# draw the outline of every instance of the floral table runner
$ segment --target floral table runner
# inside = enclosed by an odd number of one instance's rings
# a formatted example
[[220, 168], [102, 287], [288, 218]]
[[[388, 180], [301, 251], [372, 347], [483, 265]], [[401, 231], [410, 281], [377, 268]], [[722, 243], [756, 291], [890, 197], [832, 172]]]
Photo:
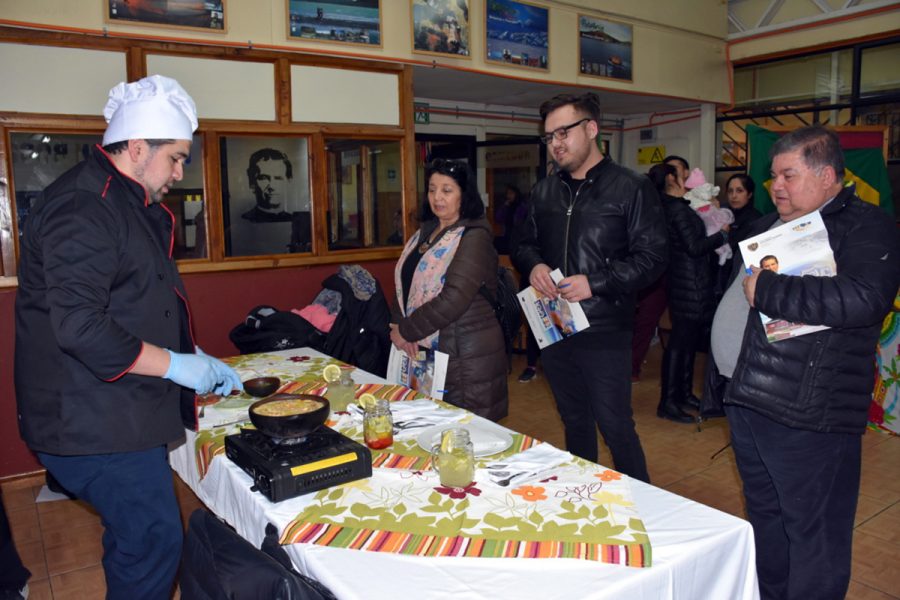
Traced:
[[[540, 475], [540, 480], [504, 488], [491, 482], [483, 468], [486, 464], [520, 452], [541, 442], [523, 434], [512, 433], [512, 446], [503, 452], [476, 461], [476, 481], [464, 488], [443, 487], [431, 467], [431, 456], [412, 438], [397, 439], [386, 451], [373, 451], [373, 477], [315, 492], [296, 516], [273, 519], [281, 532], [281, 544], [305, 543], [362, 550], [424, 556], [461, 556], [543, 558], [575, 558], [643, 568], [651, 565], [651, 546], [633, 502], [627, 476], [575, 457]], [[323, 393], [322, 369], [328, 364], [346, 365], [334, 359], [301, 355], [261, 354], [226, 358], [245, 378], [273, 374], [286, 382], [279, 391], [294, 393]], [[243, 394], [229, 397], [206, 407], [207, 424], [218, 419], [236, 419], [229, 424], [204, 428], [202, 420], [195, 447], [199, 472], [204, 477], [214, 457], [224, 453], [224, 437], [248, 426], [247, 409], [256, 399]], [[365, 392], [394, 401], [421, 399], [425, 396], [401, 385], [368, 383], [356, 385], [356, 398]], [[339, 419], [327, 422], [329, 426], [362, 443], [362, 430], [359, 420], [342, 413]], [[439, 402], [441, 406], [453, 411], [461, 409]], [[465, 423], [474, 417], [469, 414], [457, 422]]]

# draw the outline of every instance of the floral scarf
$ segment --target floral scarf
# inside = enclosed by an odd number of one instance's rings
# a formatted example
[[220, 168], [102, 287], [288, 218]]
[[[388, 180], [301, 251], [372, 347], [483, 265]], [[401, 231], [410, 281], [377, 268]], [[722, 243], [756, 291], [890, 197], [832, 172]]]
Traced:
[[[434, 244], [430, 246], [420, 260], [413, 275], [409, 291], [409, 296], [405, 304], [402, 296], [403, 288], [401, 274], [403, 265], [409, 256], [419, 245], [422, 229], [413, 235], [407, 243], [395, 268], [395, 287], [399, 304], [404, 317], [408, 316], [421, 306], [433, 299], [441, 292], [445, 279], [446, 272], [458, 248], [465, 227], [459, 226], [443, 233]], [[438, 349], [439, 330], [435, 332], [419, 342], [420, 345], [433, 349]]]

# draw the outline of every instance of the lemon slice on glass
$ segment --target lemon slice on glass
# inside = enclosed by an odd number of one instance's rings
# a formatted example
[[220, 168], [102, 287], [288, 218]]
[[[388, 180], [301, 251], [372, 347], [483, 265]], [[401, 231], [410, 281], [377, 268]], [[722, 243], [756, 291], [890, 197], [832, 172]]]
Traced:
[[359, 397], [358, 402], [359, 406], [364, 410], [366, 410], [370, 404], [374, 405], [377, 399], [373, 394], [369, 393], [364, 393]]
[[335, 364], [329, 364], [323, 369], [322, 374], [325, 381], [329, 383], [333, 383], [339, 381], [341, 377], [341, 370], [339, 366]]

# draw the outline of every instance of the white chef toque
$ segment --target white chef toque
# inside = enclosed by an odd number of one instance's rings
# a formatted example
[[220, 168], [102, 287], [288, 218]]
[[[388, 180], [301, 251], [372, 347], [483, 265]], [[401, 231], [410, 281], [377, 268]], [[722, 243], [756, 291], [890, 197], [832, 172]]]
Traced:
[[196, 106], [192, 99], [176, 80], [160, 75], [153, 75], [132, 83], [120, 83], [111, 89], [103, 113], [108, 125], [103, 137], [103, 145], [134, 139], [166, 139], [191, 140], [193, 132], [198, 128]]

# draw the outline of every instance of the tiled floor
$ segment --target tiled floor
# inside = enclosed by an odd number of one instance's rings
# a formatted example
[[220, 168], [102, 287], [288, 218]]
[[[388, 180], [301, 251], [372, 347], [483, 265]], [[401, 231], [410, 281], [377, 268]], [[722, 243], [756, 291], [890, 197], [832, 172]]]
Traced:
[[[76, 501], [34, 502], [43, 482], [42, 475], [3, 482], [3, 497], [20, 554], [33, 575], [30, 585], [32, 600], [67, 599], [88, 600], [104, 597], [105, 586], [102, 572], [99, 517], [88, 507]], [[707, 422], [701, 427], [671, 423], [657, 418], [659, 347], [652, 347], [643, 379], [633, 386], [633, 405], [653, 484], [726, 512], [743, 516], [740, 484], [728, 442], [728, 428], [723, 418]], [[863, 473], [856, 523], [852, 580], [848, 597], [857, 600], [900, 599], [900, 569], [896, 568], [900, 550], [900, 438], [867, 431], [863, 438]], [[517, 384], [516, 377], [524, 365], [523, 357], [516, 356], [510, 382], [510, 415], [503, 424], [559, 446], [563, 446], [562, 429], [543, 373], [528, 384]], [[175, 477], [183, 518], [201, 504], [198, 499]], [[608, 462], [608, 453], [604, 449], [599, 460]]]

